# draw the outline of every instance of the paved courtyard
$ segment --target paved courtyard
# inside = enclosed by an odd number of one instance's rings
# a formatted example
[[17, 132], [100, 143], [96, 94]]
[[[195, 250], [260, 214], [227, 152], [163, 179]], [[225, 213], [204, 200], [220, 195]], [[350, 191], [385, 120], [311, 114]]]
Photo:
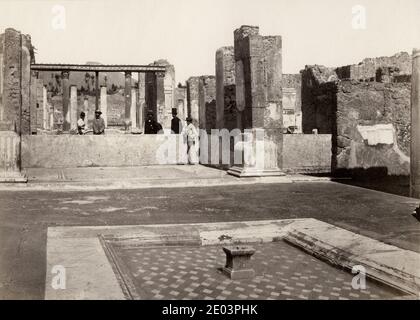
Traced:
[[137, 225], [167, 223], [194, 223], [299, 218], [315, 218], [354, 232], [409, 250], [420, 252], [420, 224], [411, 214], [418, 204], [418, 200], [345, 185], [333, 182], [309, 183], [301, 183], [183, 188], [161, 188], [134, 190], [114, 190], [85, 192], [79, 191], [63, 192], [41, 191], [0, 191], [0, 198], [0, 276], [0, 299], [44, 299], [45, 285], [47, 227], [54, 226], [82, 226]]
[[255, 244], [251, 246], [257, 251], [252, 258], [251, 265], [256, 273], [255, 278], [243, 280], [231, 280], [217, 269], [224, 266], [225, 258], [221, 246], [189, 247], [117, 248], [116, 253], [129, 272], [123, 276], [135, 286], [135, 299], [235, 299], [262, 299], [266, 300], [303, 299], [337, 300], [360, 299], [393, 299], [402, 295], [399, 291], [393, 290], [372, 282], [367, 281], [366, 290], [356, 290], [351, 287], [352, 275], [344, 270], [339, 270], [281, 241], [267, 244]]

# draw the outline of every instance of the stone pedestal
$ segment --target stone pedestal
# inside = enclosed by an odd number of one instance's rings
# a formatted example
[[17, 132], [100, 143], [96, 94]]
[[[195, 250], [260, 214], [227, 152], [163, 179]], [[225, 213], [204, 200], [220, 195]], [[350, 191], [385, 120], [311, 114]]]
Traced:
[[235, 159], [242, 159], [242, 165], [235, 165], [228, 170], [229, 174], [239, 177], [251, 177], [274, 176], [283, 176], [286, 174], [278, 169], [276, 160], [278, 151], [278, 145], [282, 142], [277, 139], [279, 133], [275, 133], [270, 136], [270, 131], [268, 130], [258, 128], [246, 129], [242, 135], [242, 140], [234, 145]]
[[105, 126], [107, 129], [107, 87], [105, 86], [101, 86], [100, 93], [100, 110], [102, 113], [102, 117], [104, 120]]
[[420, 198], [420, 49], [415, 49], [413, 52], [412, 84], [411, 91], [411, 138], [410, 161], [410, 196], [416, 198]]
[[16, 133], [12, 131], [0, 131], [0, 182], [27, 182], [27, 178], [25, 174], [20, 171], [20, 165], [19, 167], [20, 159], [20, 136]]
[[70, 112], [69, 110], [70, 118], [70, 130], [76, 130], [77, 132], [77, 122], [78, 118], [77, 109], [77, 86], [72, 85], [70, 89]]
[[254, 249], [248, 246], [230, 246], [228, 247], [223, 247], [223, 251], [225, 252], [226, 256], [226, 263], [222, 271], [229, 276], [232, 280], [243, 279], [249, 279], [254, 277], [255, 271], [251, 268], [250, 264], [251, 256], [255, 253]]

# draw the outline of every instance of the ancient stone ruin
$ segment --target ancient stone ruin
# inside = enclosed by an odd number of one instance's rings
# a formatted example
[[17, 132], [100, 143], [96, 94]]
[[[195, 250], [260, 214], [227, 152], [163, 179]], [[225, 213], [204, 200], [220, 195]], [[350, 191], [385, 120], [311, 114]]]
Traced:
[[[172, 113], [175, 109], [184, 126], [187, 115], [193, 118], [193, 124], [200, 130], [200, 158], [202, 163], [229, 169], [229, 173], [240, 177], [283, 175], [289, 172], [331, 172], [335, 174], [349, 174], [374, 171], [390, 175], [408, 175], [410, 171], [410, 100], [413, 57], [407, 53], [400, 53], [391, 57], [369, 58], [356, 65], [336, 67], [304, 66], [299, 74], [282, 74], [282, 41], [280, 36], [262, 36], [257, 26], [243, 26], [233, 31], [232, 46], [224, 46], [214, 52], [215, 74], [190, 77], [185, 84], [175, 85], [175, 66], [163, 58], [145, 65], [105, 65], [92, 61], [84, 65], [36, 63], [31, 37], [9, 27], [0, 36], [0, 170], [3, 181], [26, 181], [20, 171], [26, 167], [95, 166], [113, 166], [162, 164], [156, 160], [156, 151], [169, 143]], [[95, 110], [101, 110], [106, 124], [106, 136], [99, 137], [73, 135], [76, 130], [76, 122], [81, 111], [86, 112], [89, 129]], [[146, 115], [150, 112], [163, 127], [165, 134], [159, 137], [143, 135]], [[177, 163], [182, 149], [180, 140], [176, 140], [175, 158], [167, 163]], [[220, 130], [224, 130], [227, 140], [223, 140]]]

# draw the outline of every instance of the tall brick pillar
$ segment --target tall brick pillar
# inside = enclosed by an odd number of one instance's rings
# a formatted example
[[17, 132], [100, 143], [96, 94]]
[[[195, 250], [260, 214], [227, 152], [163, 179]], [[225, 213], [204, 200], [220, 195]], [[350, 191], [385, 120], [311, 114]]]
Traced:
[[[19, 31], [9, 28], [4, 33], [0, 35], [0, 139], [0, 182], [27, 182], [25, 175], [21, 172], [21, 133], [30, 133], [30, 65], [33, 54], [29, 36], [24, 36]], [[25, 118], [22, 117], [22, 102], [25, 102]]]
[[413, 52], [412, 82], [411, 93], [411, 139], [410, 162], [410, 196], [416, 198], [420, 198], [420, 49], [414, 49]]
[[69, 107], [70, 89], [69, 76], [69, 72], [67, 71], [63, 71], [62, 74], [62, 91], [63, 111], [63, 131], [69, 131], [70, 127], [70, 116]]
[[236, 122], [237, 115], [236, 117], [235, 88], [236, 87], [235, 80], [235, 69], [234, 46], [224, 47], [217, 50], [216, 55], [216, 120], [217, 128], [221, 129], [225, 128], [229, 130], [233, 130], [237, 127]]
[[132, 83], [131, 72], [125, 72], [125, 92], [124, 90], [125, 96], [125, 121], [130, 121], [131, 117], [130, 118], [131, 104], [131, 89]]
[[252, 26], [242, 26], [234, 32], [234, 51], [236, 67], [235, 79], [236, 85], [236, 106], [240, 115], [238, 124], [243, 131], [244, 142], [237, 145], [243, 154], [243, 165], [232, 167], [228, 172], [233, 175], [241, 177], [262, 176], [274, 176], [285, 175], [281, 170], [282, 166], [282, 89], [281, 85], [282, 69], [282, 57], [281, 50], [282, 42], [280, 36], [259, 36], [259, 28]]

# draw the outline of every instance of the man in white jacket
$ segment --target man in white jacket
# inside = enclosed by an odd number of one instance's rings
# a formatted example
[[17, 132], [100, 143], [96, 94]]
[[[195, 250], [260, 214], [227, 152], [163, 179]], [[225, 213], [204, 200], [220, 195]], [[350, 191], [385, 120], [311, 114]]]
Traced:
[[192, 119], [191, 117], [187, 117], [186, 122], [187, 120], [187, 125], [183, 130], [183, 134], [186, 139], [187, 145], [188, 164], [198, 164], [198, 134], [197, 130], [193, 124], [192, 123]]

